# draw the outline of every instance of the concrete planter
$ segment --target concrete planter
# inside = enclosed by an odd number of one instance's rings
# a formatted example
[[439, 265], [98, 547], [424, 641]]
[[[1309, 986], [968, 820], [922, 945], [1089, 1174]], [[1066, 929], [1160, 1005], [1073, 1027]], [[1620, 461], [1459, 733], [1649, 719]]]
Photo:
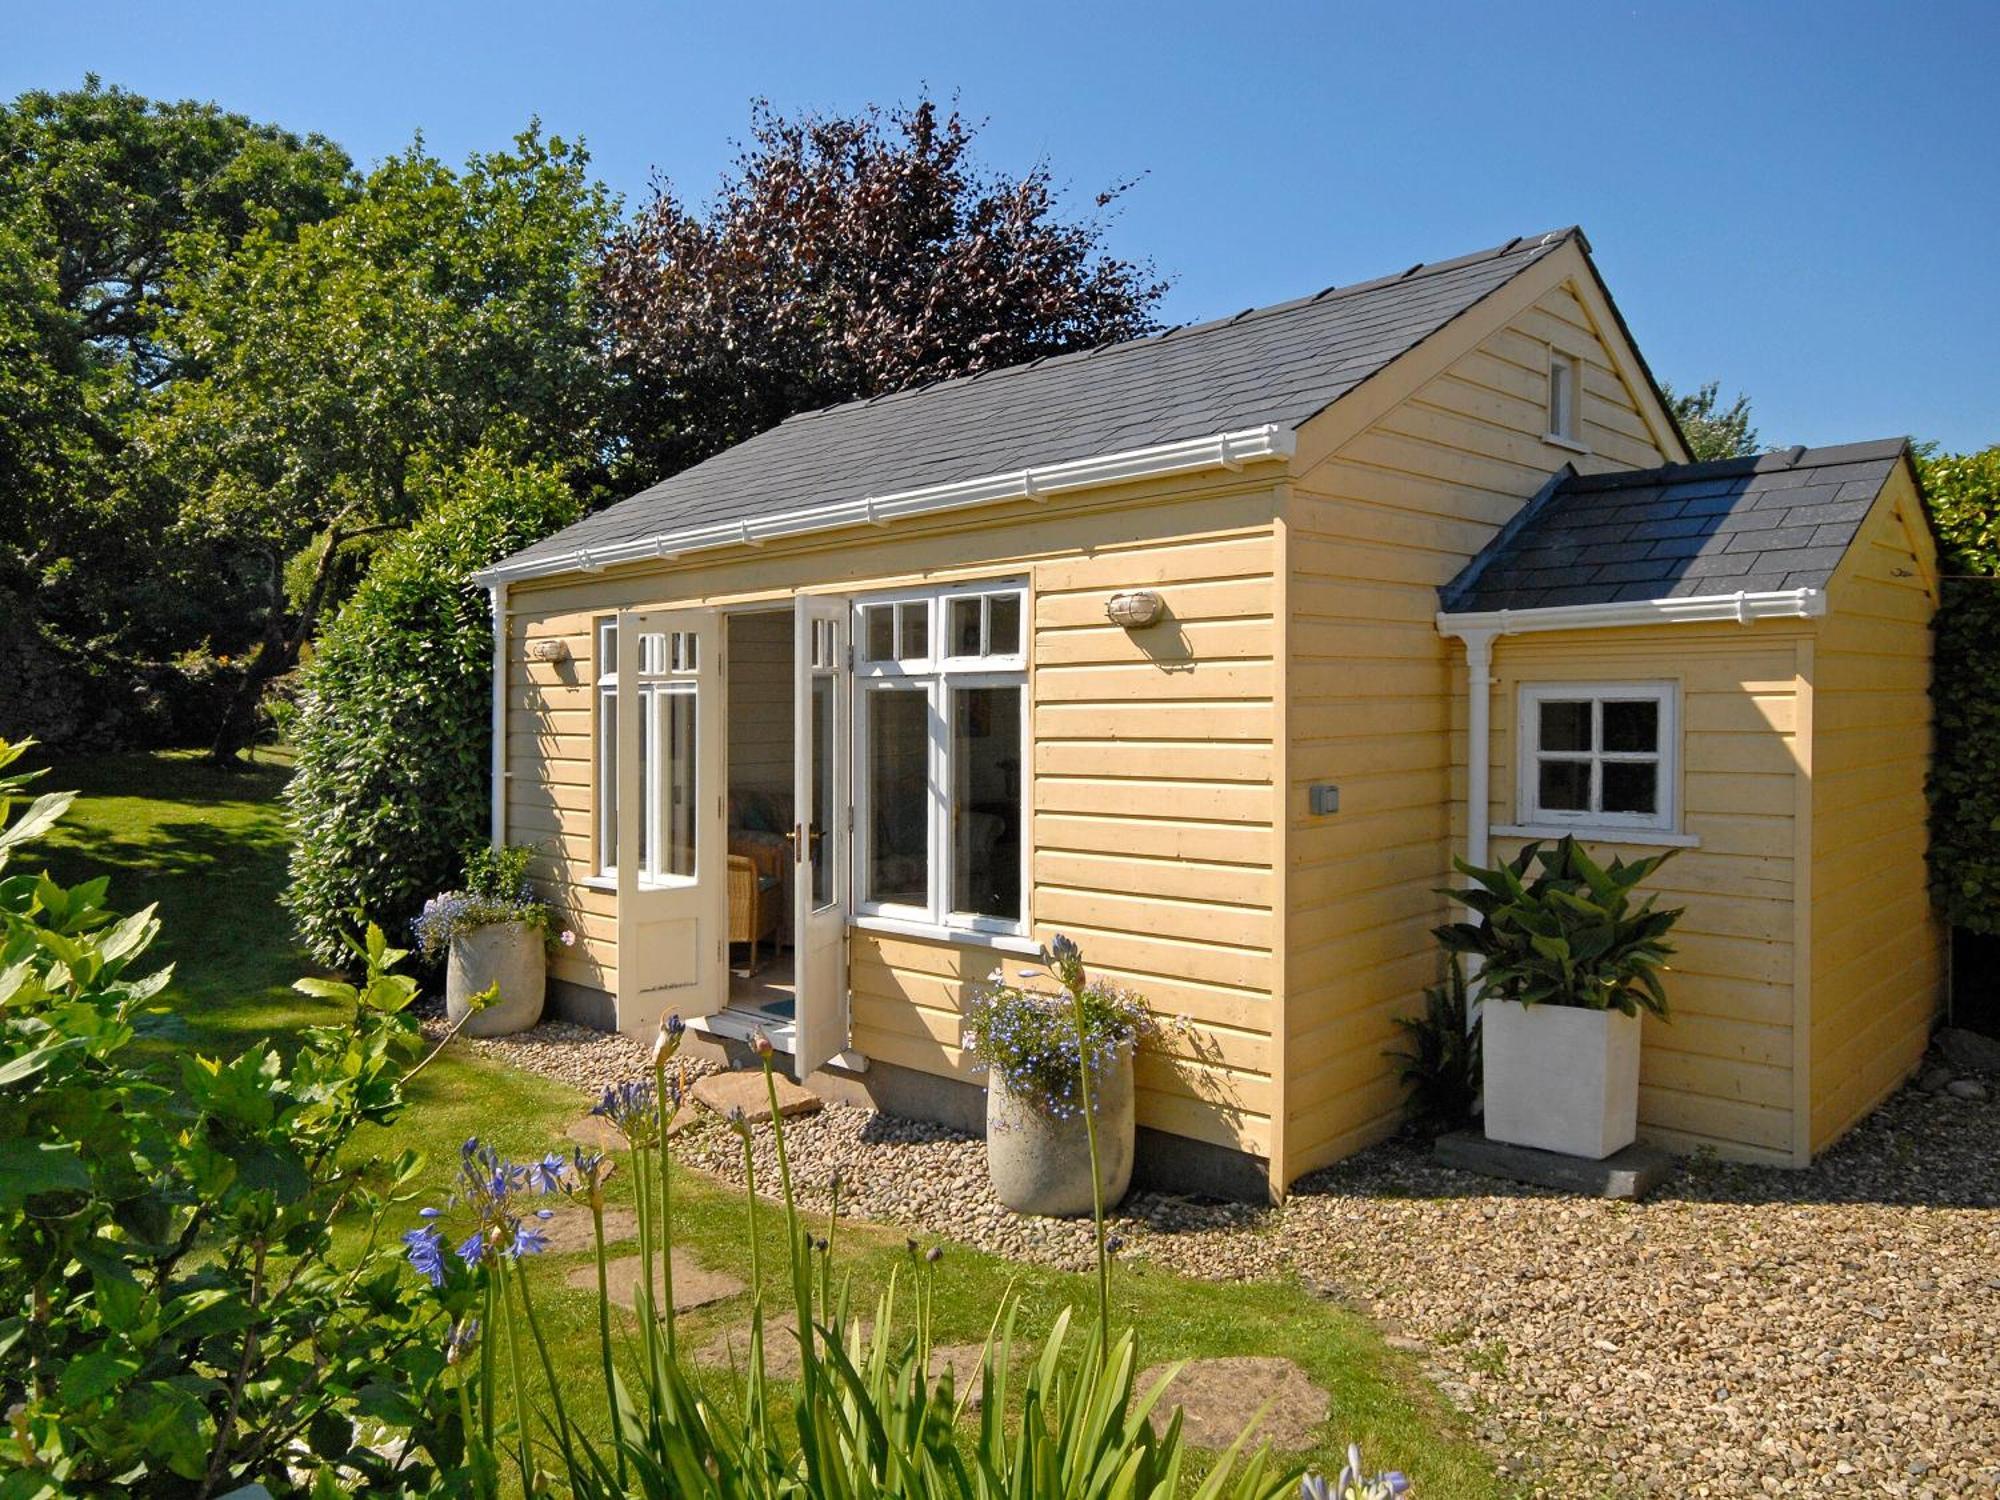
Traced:
[[[990, 1069], [987, 1090], [987, 1155], [990, 1175], [998, 1198], [1013, 1211], [1042, 1216], [1088, 1215], [1093, 1208], [1087, 1124], [1082, 1116], [1057, 1120], [1011, 1090], [998, 1069]], [[1132, 1045], [1126, 1044], [1101, 1079], [1093, 1080], [1104, 1203], [1107, 1209], [1122, 1199], [1129, 1187], [1134, 1159], [1135, 1125]]]
[[1610, 1156], [1635, 1141], [1641, 1029], [1640, 1018], [1615, 1011], [1489, 1000], [1482, 1006], [1486, 1138], [1596, 1160]]
[[446, 984], [447, 1017], [454, 1025], [468, 1013], [471, 999], [497, 983], [500, 995], [494, 1003], [472, 1015], [464, 1028], [465, 1034], [483, 1038], [504, 1035], [534, 1027], [543, 1012], [546, 984], [546, 951], [542, 931], [531, 923], [516, 921], [489, 924], [454, 935], [449, 941]]

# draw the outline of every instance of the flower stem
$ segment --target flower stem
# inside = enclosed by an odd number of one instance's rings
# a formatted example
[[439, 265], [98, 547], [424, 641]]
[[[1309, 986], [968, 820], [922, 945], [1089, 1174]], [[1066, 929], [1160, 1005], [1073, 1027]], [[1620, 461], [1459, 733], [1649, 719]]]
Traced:
[[1069, 991], [1078, 1039], [1078, 1065], [1081, 1103], [1084, 1116], [1090, 1162], [1098, 1297], [1098, 1320], [1097, 1337], [1100, 1365], [1109, 1363], [1109, 1278], [1100, 1154], [1090, 1079], [1090, 1052], [1086, 1030], [1086, 1014], [1081, 983], [1065, 981], [1065, 988]]
[[666, 1358], [670, 1363], [676, 1358], [677, 1344], [675, 1300], [673, 1280], [669, 1127], [673, 1117], [668, 1108], [664, 1058], [654, 1065], [655, 1095], [659, 1124], [659, 1192], [660, 1238], [662, 1246], [662, 1281], [664, 1308]]
[[621, 1491], [626, 1485], [626, 1464], [620, 1405], [617, 1398], [610, 1329], [610, 1311], [602, 1190], [593, 1182], [591, 1189], [590, 1205], [593, 1221], [597, 1273], [599, 1342], [606, 1403], [609, 1408]]

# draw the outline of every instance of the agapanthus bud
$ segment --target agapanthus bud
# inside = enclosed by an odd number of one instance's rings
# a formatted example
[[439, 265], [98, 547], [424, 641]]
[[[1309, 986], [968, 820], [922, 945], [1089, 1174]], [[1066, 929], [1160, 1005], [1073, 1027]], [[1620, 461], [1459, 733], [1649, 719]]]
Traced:
[[769, 1037], [762, 1028], [758, 1027], [753, 1032], [751, 1039], [752, 1050], [761, 1061], [767, 1062], [774, 1056], [775, 1048]]

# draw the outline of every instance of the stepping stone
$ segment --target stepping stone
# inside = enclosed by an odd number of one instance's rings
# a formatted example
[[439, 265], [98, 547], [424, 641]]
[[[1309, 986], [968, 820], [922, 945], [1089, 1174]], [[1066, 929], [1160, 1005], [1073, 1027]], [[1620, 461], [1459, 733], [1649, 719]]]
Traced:
[[[1313, 1447], [1315, 1431], [1330, 1415], [1330, 1398], [1294, 1361], [1278, 1357], [1223, 1357], [1188, 1360], [1149, 1417], [1156, 1432], [1164, 1435], [1176, 1406], [1182, 1412], [1184, 1436], [1191, 1445], [1209, 1449], [1225, 1449], [1237, 1439], [1267, 1405], [1247, 1445], [1252, 1450], [1265, 1441], [1275, 1450], [1294, 1451]], [[1135, 1396], [1145, 1396], [1172, 1367], [1164, 1363], [1144, 1371], [1135, 1382]]]
[[[749, 1123], [766, 1123], [772, 1118], [771, 1100], [762, 1071], [745, 1069], [708, 1075], [697, 1081], [690, 1089], [694, 1100], [718, 1115], [727, 1116], [732, 1109], [740, 1108]], [[778, 1114], [785, 1119], [821, 1110], [824, 1100], [788, 1077], [775, 1076]]]
[[[624, 1137], [610, 1121], [601, 1116], [585, 1115], [566, 1129], [565, 1138], [605, 1156], [607, 1163], [606, 1177], [615, 1169], [619, 1156], [630, 1149]], [[695, 1116], [692, 1110], [684, 1107], [669, 1121], [668, 1138], [677, 1137], [694, 1122]]]
[[[681, 1314], [738, 1295], [747, 1289], [743, 1280], [733, 1275], [706, 1267], [686, 1251], [673, 1250], [674, 1310]], [[642, 1273], [641, 1257], [634, 1255], [608, 1261], [606, 1268], [608, 1292], [613, 1305], [630, 1313]], [[573, 1267], [564, 1279], [571, 1288], [596, 1291], [597, 1266], [592, 1262]], [[653, 1291], [656, 1304], [664, 1298], [663, 1279], [656, 1275]]]
[[[979, 1410], [982, 1398], [980, 1384], [985, 1344], [934, 1346], [929, 1363], [929, 1376], [934, 1381], [948, 1370], [952, 1374], [954, 1402], [963, 1401], [966, 1412]], [[764, 1325], [765, 1372], [769, 1379], [797, 1380], [803, 1364], [795, 1332], [796, 1318], [788, 1312], [766, 1317]], [[748, 1323], [721, 1331], [696, 1354], [702, 1365], [747, 1373], [750, 1349], [750, 1328]], [[869, 1320], [859, 1320], [860, 1335], [864, 1348], [873, 1331]]]
[[[564, 1254], [594, 1250], [596, 1242], [592, 1217], [587, 1205], [572, 1204], [556, 1210], [554, 1218], [540, 1223], [539, 1228], [548, 1241], [546, 1249], [550, 1253]], [[607, 1246], [636, 1238], [638, 1233], [637, 1213], [629, 1207], [609, 1206], [604, 1211], [604, 1233]]]

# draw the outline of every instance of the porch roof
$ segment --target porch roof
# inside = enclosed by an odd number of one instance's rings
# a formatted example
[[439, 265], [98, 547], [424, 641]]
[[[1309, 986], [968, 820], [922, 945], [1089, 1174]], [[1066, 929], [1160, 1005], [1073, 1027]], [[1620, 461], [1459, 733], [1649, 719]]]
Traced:
[[1814, 449], [1796, 448], [1739, 459], [1586, 475], [1561, 472], [1439, 593], [1444, 615], [1479, 614], [1502, 610], [1544, 610], [1741, 594], [1754, 595], [1823, 590], [1894, 467], [1905, 460], [1907, 442], [1895, 439]]
[[[1289, 433], [1563, 244], [1583, 237], [1573, 228], [1513, 239], [1502, 246], [1223, 319], [796, 416], [508, 558], [486, 575], [495, 579], [552, 574], [671, 549], [674, 537], [696, 546], [754, 539], [759, 530], [805, 531], [875, 516], [870, 499], [962, 486], [965, 504], [1005, 497], [980, 481], [1065, 465], [1089, 473], [1088, 461], [1175, 452], [1219, 437], [1252, 438], [1262, 429], [1278, 437], [1239, 456], [1268, 457], [1290, 452]], [[1103, 465], [1095, 483], [1128, 476]], [[1127, 464], [1132, 473], [1170, 471]]]

